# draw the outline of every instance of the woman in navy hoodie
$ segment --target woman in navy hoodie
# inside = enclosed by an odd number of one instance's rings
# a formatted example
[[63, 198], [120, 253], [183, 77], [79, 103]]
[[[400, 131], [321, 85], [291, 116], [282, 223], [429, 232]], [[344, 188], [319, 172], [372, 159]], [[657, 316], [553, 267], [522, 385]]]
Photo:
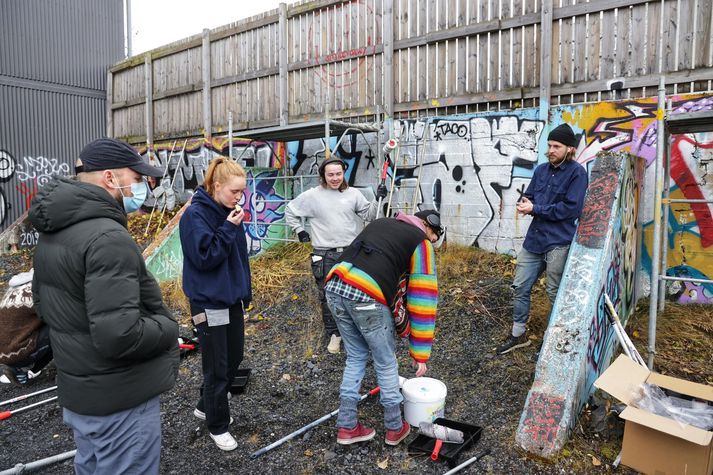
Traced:
[[180, 220], [180, 236], [183, 253], [183, 290], [189, 300], [193, 320], [201, 346], [203, 379], [201, 396], [194, 410], [195, 417], [206, 420], [210, 435], [220, 450], [234, 450], [238, 444], [227, 429], [231, 421], [228, 404], [228, 393], [230, 384], [243, 358], [244, 340], [243, 309], [252, 299], [250, 272], [245, 231], [243, 226], [244, 212], [239, 206], [246, 184], [246, 174], [243, 168], [232, 160], [220, 157], [212, 160], [205, 175], [204, 184], [196, 190], [191, 203]]

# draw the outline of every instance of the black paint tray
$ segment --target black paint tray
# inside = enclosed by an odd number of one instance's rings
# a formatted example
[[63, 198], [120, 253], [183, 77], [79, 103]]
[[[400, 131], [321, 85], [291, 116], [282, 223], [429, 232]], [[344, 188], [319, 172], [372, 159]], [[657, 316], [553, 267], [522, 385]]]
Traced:
[[[460, 454], [474, 445], [480, 438], [482, 432], [482, 428], [477, 426], [442, 418], [437, 418], [432, 423], [462, 431], [464, 435], [464, 439], [463, 443], [443, 443], [438, 456], [440, 460], [444, 460], [451, 469], [457, 465], [457, 460]], [[430, 454], [434, 451], [436, 439], [420, 434], [408, 445], [409, 452], [419, 452]]]
[[248, 382], [251, 371], [250, 368], [237, 369], [237, 373], [233, 380], [231, 384], [230, 390], [231, 394], [241, 394], [244, 392]]

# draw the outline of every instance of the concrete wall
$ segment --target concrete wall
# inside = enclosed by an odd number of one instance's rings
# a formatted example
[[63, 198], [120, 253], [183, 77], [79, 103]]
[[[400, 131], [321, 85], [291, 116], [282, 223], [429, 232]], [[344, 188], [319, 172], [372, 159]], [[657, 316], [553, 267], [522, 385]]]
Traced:
[[591, 170], [591, 180], [577, 234], [571, 248], [558, 295], [553, 307], [536, 370], [534, 383], [528, 395], [516, 437], [518, 444], [529, 451], [543, 457], [550, 457], [556, 454], [564, 444], [583, 406], [592, 390], [594, 380], [609, 364], [616, 338], [604, 310], [604, 293], [609, 295], [624, 325], [633, 311], [636, 300], [636, 279], [641, 230], [638, 220], [644, 164], [643, 159], [624, 153], [601, 153]]

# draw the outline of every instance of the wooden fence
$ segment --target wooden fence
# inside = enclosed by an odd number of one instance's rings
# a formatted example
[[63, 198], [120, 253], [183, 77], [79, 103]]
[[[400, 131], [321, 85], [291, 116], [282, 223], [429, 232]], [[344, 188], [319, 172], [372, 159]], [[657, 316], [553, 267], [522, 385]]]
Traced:
[[108, 72], [107, 133], [137, 143], [182, 136], [226, 133], [231, 112], [236, 130], [294, 123], [330, 117], [373, 117], [379, 110], [394, 118], [552, 105], [654, 95], [661, 74], [665, 74], [669, 94], [713, 90], [713, 2], [709, 0], [318, 0], [293, 4], [186, 39], [120, 62]]

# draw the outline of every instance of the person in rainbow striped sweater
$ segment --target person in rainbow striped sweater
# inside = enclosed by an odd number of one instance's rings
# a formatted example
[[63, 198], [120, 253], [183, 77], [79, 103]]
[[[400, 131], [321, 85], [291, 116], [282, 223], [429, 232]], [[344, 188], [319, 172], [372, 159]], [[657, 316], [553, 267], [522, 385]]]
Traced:
[[409, 321], [409, 353], [416, 365], [416, 377], [426, 374], [434, 334], [438, 295], [435, 255], [433, 245], [443, 233], [439, 214], [432, 210], [423, 210], [414, 215], [398, 214], [392, 218], [377, 219], [368, 225], [344, 251], [325, 279], [326, 298], [342, 337], [347, 356], [340, 392], [340, 405], [337, 421], [337, 443], [344, 445], [370, 440], [375, 437], [375, 430], [359, 423], [357, 415], [360, 388], [368, 359], [371, 352], [380, 389], [380, 402], [384, 408], [385, 444], [398, 445], [410, 433], [410, 425], [402, 419], [400, 404], [403, 398], [399, 390], [398, 365], [395, 352], [393, 307], [398, 300], [398, 284], [405, 274], [409, 276], [405, 294]]

